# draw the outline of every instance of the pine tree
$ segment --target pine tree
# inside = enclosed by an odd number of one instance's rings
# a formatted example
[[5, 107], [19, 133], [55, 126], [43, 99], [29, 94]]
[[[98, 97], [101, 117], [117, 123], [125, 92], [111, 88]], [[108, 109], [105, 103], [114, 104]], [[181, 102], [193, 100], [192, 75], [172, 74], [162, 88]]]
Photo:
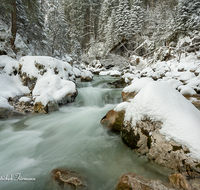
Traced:
[[100, 39], [104, 39], [104, 38], [106, 34], [106, 30], [105, 28], [108, 21], [108, 19], [110, 15], [110, 8], [111, 4], [110, 0], [104, 0], [101, 6], [101, 9], [99, 19], [99, 23], [98, 28], [99, 26], [98, 35]]
[[195, 30], [193, 29], [199, 30], [200, 28], [200, 1], [198, 0], [179, 0], [177, 11], [177, 16], [176, 20], [177, 24], [178, 24], [176, 29], [182, 31], [191, 30]]
[[129, 35], [128, 27], [129, 25], [129, 18], [130, 8], [128, 0], [119, 0], [119, 4], [117, 8], [116, 14], [117, 18], [116, 20], [117, 32], [119, 40], [120, 42], [121, 40], [122, 39], [126, 39]]

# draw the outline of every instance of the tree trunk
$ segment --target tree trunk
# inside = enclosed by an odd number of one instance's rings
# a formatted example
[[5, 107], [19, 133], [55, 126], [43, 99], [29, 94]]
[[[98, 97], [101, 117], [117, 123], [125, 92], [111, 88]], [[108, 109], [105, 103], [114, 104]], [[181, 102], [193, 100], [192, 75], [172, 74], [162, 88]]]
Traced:
[[17, 30], [17, 11], [16, 4], [16, 0], [12, 0], [12, 7], [13, 9], [11, 13], [11, 25], [12, 23], [11, 28], [11, 32], [12, 34], [11, 45], [14, 50], [14, 44], [16, 36]]

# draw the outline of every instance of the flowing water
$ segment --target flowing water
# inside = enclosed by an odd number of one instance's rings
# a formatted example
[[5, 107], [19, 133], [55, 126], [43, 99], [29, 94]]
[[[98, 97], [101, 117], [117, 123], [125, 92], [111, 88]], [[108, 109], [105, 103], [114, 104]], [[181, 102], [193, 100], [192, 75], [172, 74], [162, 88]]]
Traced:
[[[151, 179], [159, 179], [166, 182], [169, 171], [157, 165], [148, 162], [145, 157], [140, 157], [133, 151], [123, 144], [120, 136], [108, 133], [100, 124], [100, 120], [109, 110], [114, 108], [121, 100], [121, 89], [110, 89], [106, 83], [117, 79], [113, 78], [105, 77], [95, 77], [93, 83], [78, 83], [78, 90], [79, 94], [76, 99], [76, 102], [61, 108], [60, 111], [46, 115], [42, 115], [28, 116], [23, 118], [0, 121], [0, 189], [13, 190], [52, 190], [58, 188], [52, 184], [51, 170], [58, 168], [67, 168], [76, 172], [83, 176], [87, 185], [86, 190], [110, 190], [114, 189], [117, 183], [119, 176], [127, 172], [132, 172]], [[35, 178], [35, 181], [24, 181], [16, 180], [20, 174], [20, 178]]]

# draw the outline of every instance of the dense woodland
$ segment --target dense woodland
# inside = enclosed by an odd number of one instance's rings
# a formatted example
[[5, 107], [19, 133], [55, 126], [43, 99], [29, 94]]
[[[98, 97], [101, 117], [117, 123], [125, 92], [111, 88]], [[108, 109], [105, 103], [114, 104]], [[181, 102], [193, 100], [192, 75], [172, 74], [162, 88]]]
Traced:
[[106, 55], [115, 48], [118, 44], [126, 42], [125, 49], [128, 51], [133, 51], [147, 38], [154, 42], [151, 46], [151, 50], [164, 45], [169, 45], [169, 43], [176, 40], [178, 35], [183, 34], [200, 29], [200, 0], [1, 0], [0, 7], [0, 19], [10, 26], [7, 32], [9, 36], [7, 40], [11, 45], [13, 50], [15, 51], [14, 43], [17, 33], [20, 34], [26, 44], [32, 51], [36, 55], [48, 55], [56, 57], [62, 57], [66, 54], [70, 54], [76, 61], [80, 60], [82, 55], [87, 53], [90, 48], [100, 43], [104, 46], [102, 55]]

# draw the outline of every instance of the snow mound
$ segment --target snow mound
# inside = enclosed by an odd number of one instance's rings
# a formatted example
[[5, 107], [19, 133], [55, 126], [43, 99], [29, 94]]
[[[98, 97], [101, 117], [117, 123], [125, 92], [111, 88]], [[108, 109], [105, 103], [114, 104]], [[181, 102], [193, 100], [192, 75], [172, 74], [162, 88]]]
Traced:
[[123, 89], [123, 92], [127, 93], [132, 92], [136, 92], [136, 93], [140, 91], [143, 86], [144, 86], [149, 82], [154, 80], [150, 78], [142, 78], [140, 79], [134, 79], [136, 80], [132, 81], [132, 84], [128, 86]]
[[72, 80], [74, 79], [74, 75], [72, 66], [68, 63], [51, 57], [45, 56], [24, 56], [26, 57], [22, 57], [19, 61], [21, 73], [21, 75], [25, 74], [31, 78], [32, 77], [38, 78], [38, 79], [44, 76], [48, 76], [55, 75], [55, 74], [66, 80], [68, 79]]
[[109, 76], [121, 76], [121, 72], [120, 72], [116, 70], [112, 70], [112, 72], [111, 70], [109, 74], [111, 75]]
[[172, 139], [181, 144], [189, 148], [191, 155], [195, 158], [200, 159], [200, 146], [199, 148], [200, 140], [200, 112], [187, 100], [176, 90], [166, 83], [162, 82], [149, 82], [147, 86], [146, 84], [135, 97], [131, 102], [126, 111], [125, 116], [125, 122], [131, 121], [132, 127], [139, 121], [144, 118], [148, 117], [152, 120], [161, 121], [163, 124], [160, 130], [161, 134], [165, 135], [167, 140]]
[[98, 74], [104, 76], [106, 75], [109, 75], [110, 73], [110, 71], [102, 71]]
[[10, 96], [12, 98], [18, 95], [21, 95], [26, 93], [30, 93], [29, 89], [26, 87], [22, 86], [22, 85], [21, 81], [20, 81], [18, 76], [10, 76], [4, 73], [2, 74], [0, 74], [0, 107], [6, 107], [10, 108], [12, 107], [8, 104], [7, 100]]
[[[38, 80], [32, 93], [34, 97], [35, 96], [39, 96], [45, 93], [47, 93], [53, 97], [57, 102], [61, 101], [65, 96], [71, 93], [75, 93], [76, 91], [76, 87], [74, 82], [62, 79], [58, 76], [57, 75], [54, 75], [50, 76], [44, 77]], [[47, 97], [46, 95], [43, 97]]]
[[30, 98], [26, 97], [21, 97], [19, 100], [19, 102], [28, 102], [32, 101]]
[[93, 74], [89, 71], [85, 70], [81, 73], [81, 77], [86, 78], [86, 77], [93, 78]]
[[0, 68], [4, 69], [2, 71], [8, 74], [12, 74], [16, 69], [17, 71], [19, 67], [18, 62], [18, 61], [6, 55], [1, 55], [0, 58]]

